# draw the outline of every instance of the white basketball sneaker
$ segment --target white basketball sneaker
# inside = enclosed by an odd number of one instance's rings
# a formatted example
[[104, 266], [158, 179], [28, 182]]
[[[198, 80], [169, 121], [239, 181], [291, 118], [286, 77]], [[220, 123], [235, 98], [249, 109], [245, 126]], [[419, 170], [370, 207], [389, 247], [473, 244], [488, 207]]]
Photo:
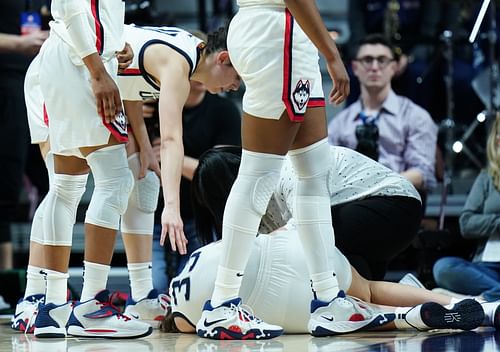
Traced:
[[43, 304], [39, 304], [34, 326], [34, 335], [38, 338], [62, 338], [66, 337], [66, 325], [72, 310], [71, 303], [69, 302], [61, 305], [56, 305], [53, 303]]
[[45, 296], [42, 294], [38, 294], [36, 295], [32, 295], [25, 298], [21, 298], [17, 303], [15, 312], [11, 320], [11, 328], [17, 331], [28, 333], [33, 333], [34, 327], [35, 318], [37, 313], [38, 306], [40, 303], [44, 303]]
[[80, 302], [76, 303], [68, 323], [68, 335], [83, 337], [116, 338], [137, 338], [147, 336], [152, 333], [152, 327], [148, 324], [131, 318], [125, 315], [121, 314], [117, 308], [110, 303], [109, 291], [103, 290], [97, 294], [94, 298], [84, 302]]
[[138, 301], [134, 301], [130, 295], [127, 300], [124, 315], [153, 324], [157, 326], [164, 317], [167, 311], [170, 300], [167, 294], [158, 294], [158, 290], [154, 289], [149, 292], [148, 296]]
[[382, 313], [376, 313], [368, 306], [359, 301], [345, 295], [344, 291], [339, 291], [338, 295], [331, 302], [326, 302], [315, 299], [311, 301], [311, 314], [308, 326], [309, 332], [314, 336], [329, 336], [353, 332], [365, 329], [369, 329], [386, 324], [395, 318], [391, 315], [386, 315]]
[[210, 301], [206, 301], [201, 317], [196, 326], [198, 336], [212, 339], [223, 340], [247, 340], [268, 339], [280, 336], [283, 332], [283, 328], [279, 326], [268, 324], [256, 317], [242, 306], [240, 297], [225, 302], [217, 307], [212, 307]]

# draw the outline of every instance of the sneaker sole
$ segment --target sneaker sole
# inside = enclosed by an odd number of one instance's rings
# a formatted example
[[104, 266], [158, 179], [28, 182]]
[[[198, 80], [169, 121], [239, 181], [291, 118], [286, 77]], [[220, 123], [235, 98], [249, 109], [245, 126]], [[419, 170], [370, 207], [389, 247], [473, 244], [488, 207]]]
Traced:
[[422, 320], [429, 328], [438, 329], [452, 329], [471, 330], [480, 326], [484, 319], [484, 311], [480, 303], [471, 299], [466, 299], [455, 304], [452, 309], [448, 309], [439, 304], [433, 302], [429, 302], [422, 305], [421, 310], [421, 316]]
[[34, 331], [34, 336], [37, 338], [65, 338], [66, 336], [66, 329], [52, 326], [48, 326], [48, 327], [35, 328]]
[[153, 328], [149, 327], [146, 331], [139, 333], [136, 332], [112, 331], [101, 329], [86, 329], [79, 326], [72, 325], [69, 326], [67, 331], [69, 335], [79, 337], [101, 338], [116, 339], [128, 339], [139, 338], [149, 336], [153, 332]]
[[350, 333], [362, 330], [369, 330], [377, 327], [382, 326], [394, 320], [395, 315], [387, 314], [377, 314], [369, 320], [359, 321], [342, 321], [329, 323], [328, 325], [320, 325], [312, 326], [310, 322], [309, 329], [311, 335], [315, 337], [321, 337], [338, 335], [343, 334]]
[[254, 329], [250, 330], [245, 334], [240, 333], [220, 327], [218, 327], [211, 330], [211, 331], [199, 329], [197, 330], [197, 334], [199, 337], [212, 339], [217, 340], [265, 340], [274, 338], [279, 336], [283, 334], [283, 329], [279, 330], [266, 330]]

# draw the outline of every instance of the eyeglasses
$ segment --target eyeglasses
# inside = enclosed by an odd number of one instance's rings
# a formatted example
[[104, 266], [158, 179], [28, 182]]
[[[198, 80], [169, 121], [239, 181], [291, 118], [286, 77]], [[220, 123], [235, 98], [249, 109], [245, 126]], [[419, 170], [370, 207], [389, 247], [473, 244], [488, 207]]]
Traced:
[[378, 144], [379, 134], [379, 130], [376, 124], [372, 123], [364, 123], [356, 126], [355, 133], [358, 143], [356, 149], [359, 153], [366, 155], [374, 160], [378, 160], [379, 156]]
[[386, 68], [391, 62], [396, 61], [394, 60], [396, 59], [385, 56], [380, 56], [376, 57], [370, 56], [365, 56], [353, 60], [359, 62], [366, 69], [370, 69], [375, 61], [377, 62], [379, 68], [382, 69]]

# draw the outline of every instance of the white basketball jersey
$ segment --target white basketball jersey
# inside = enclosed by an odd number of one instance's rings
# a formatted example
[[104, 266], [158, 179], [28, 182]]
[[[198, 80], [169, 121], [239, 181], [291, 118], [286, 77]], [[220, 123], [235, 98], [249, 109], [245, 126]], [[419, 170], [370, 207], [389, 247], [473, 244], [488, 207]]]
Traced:
[[199, 61], [202, 40], [198, 38], [190, 33], [179, 28], [173, 27], [141, 27], [130, 25], [126, 25], [124, 34], [126, 42], [130, 44], [134, 52], [134, 56], [132, 64], [122, 73], [118, 77], [118, 84], [120, 91], [123, 100], [142, 100], [159, 99], [159, 95], [160, 87], [153, 77], [146, 72], [144, 66], [144, 52], [149, 45], [156, 44], [160, 44], [165, 45], [175, 50], [185, 58], [189, 65], [191, 75], [194, 71]]
[[121, 51], [124, 47], [123, 35], [123, 31], [125, 7], [125, 0], [77, 0], [82, 2], [77, 8], [75, 5], [67, 4], [68, 0], [60, 0], [51, 2], [51, 13], [54, 19], [50, 24], [51, 29], [61, 37], [72, 49], [70, 53], [72, 61], [76, 64], [83, 65], [83, 62], [76, 53], [74, 44], [69, 36], [66, 25], [62, 19], [73, 14], [64, 13], [70, 9], [74, 11], [75, 7], [84, 12], [88, 23], [85, 23], [85, 29], [90, 31], [95, 40], [96, 49], [104, 62], [114, 58], [117, 51]]
[[[269, 235], [261, 235], [257, 237], [248, 263], [245, 270], [240, 293], [243, 303], [251, 307], [256, 316], [269, 323], [282, 326], [287, 333], [306, 333], [310, 313], [309, 308], [312, 295], [309, 276], [302, 247], [295, 227], [289, 224], [284, 228], [276, 231]], [[171, 281], [170, 292], [172, 299], [174, 316], [180, 316], [187, 320], [194, 326], [201, 316], [203, 305], [211, 296], [214, 286], [218, 264], [222, 249], [222, 245], [220, 241], [203, 247], [193, 253], [181, 273]], [[340, 288], [346, 291], [350, 287], [352, 278], [350, 264], [336, 247], [330, 254], [335, 267]]]

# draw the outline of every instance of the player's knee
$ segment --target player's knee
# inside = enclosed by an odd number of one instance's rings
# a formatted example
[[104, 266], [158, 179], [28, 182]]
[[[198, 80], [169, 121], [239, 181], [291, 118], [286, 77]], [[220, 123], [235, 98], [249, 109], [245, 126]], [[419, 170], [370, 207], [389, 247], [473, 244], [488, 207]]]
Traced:
[[330, 147], [326, 138], [309, 146], [302, 148], [289, 151], [290, 158], [299, 181], [298, 188], [298, 195], [318, 195], [322, 196], [326, 195], [328, 190], [327, 185], [327, 181], [328, 171], [330, 167]]
[[101, 149], [94, 152], [87, 157], [88, 163], [92, 171], [94, 178], [95, 188], [87, 212], [85, 222], [111, 229], [118, 229], [120, 221], [120, 216], [124, 214], [127, 208], [128, 200], [129, 196], [134, 184], [134, 178], [128, 166], [125, 149], [123, 145], [118, 145]]
[[73, 227], [76, 220], [76, 214], [78, 205], [85, 191], [88, 176], [87, 174], [81, 175], [53, 174], [51, 187], [45, 201], [43, 212], [43, 225], [44, 238], [43, 243], [46, 245], [62, 245], [66, 246], [71, 245], [72, 241]]
[[156, 210], [157, 206], [160, 187], [160, 181], [157, 175], [152, 170], [147, 170], [145, 177], [138, 179], [138, 175], [140, 170], [140, 163], [138, 153], [129, 156], [128, 161], [129, 167], [134, 176], [134, 186], [130, 194], [128, 207], [135, 207], [142, 212], [147, 213], [152, 213]]
[[236, 196], [246, 198], [247, 202], [251, 205], [254, 212], [261, 216], [265, 213], [267, 206], [279, 180], [281, 168], [284, 160], [284, 156], [262, 153], [250, 152], [243, 149], [238, 177], [231, 192]]

